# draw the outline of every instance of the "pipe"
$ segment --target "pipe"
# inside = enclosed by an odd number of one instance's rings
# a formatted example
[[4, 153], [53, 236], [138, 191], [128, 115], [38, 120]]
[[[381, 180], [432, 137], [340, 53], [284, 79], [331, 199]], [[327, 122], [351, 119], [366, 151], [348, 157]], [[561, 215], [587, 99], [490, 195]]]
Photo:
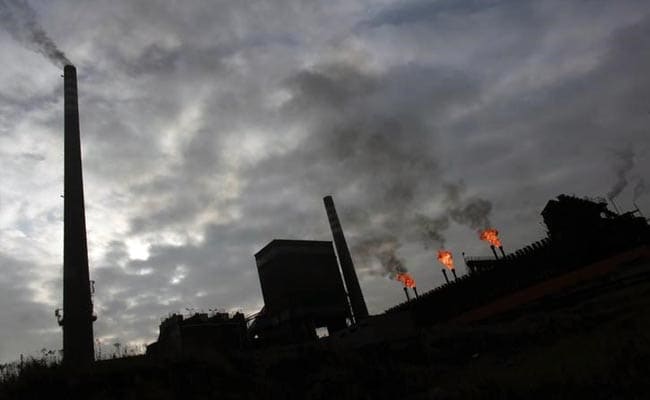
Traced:
[[411, 288], [413, 289], [415, 296], [415, 298], [418, 298], [419, 296], [417, 290], [417, 288], [415, 287]]
[[497, 259], [498, 261], [499, 258], [495, 249], [495, 246], [494, 245], [490, 245], [490, 247], [495, 257], [495, 259]]
[[506, 256], [506, 255], [504, 251], [503, 246], [499, 246], [499, 249], [504, 259]]
[[323, 199], [333, 237], [335, 246], [344, 280], [350, 302], [351, 310], [355, 323], [368, 317], [368, 310], [359, 283], [349, 250], [334, 204], [332, 196], [327, 196]]
[[458, 279], [455, 271], [455, 267], [454, 269], [451, 269], [452, 273], [454, 277], [454, 280], [457, 281], [457, 279]]
[[645, 219], [645, 217], [641, 210], [640, 210], [638, 206], [634, 201], [633, 204], [640, 216]]
[[408, 292], [408, 288], [404, 286], [403, 289], [407, 299], [407, 301], [411, 301], [410, 296]]
[[442, 272], [443, 273], [446, 283], [448, 284], [450, 283], [445, 269], [443, 267]]

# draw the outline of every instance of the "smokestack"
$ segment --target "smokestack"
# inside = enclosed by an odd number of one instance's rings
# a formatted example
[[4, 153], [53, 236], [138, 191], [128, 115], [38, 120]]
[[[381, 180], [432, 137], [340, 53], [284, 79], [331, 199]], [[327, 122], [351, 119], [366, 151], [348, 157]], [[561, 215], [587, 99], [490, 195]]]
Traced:
[[634, 206], [636, 210], [634, 211], [638, 212], [641, 217], [645, 219], [645, 217], [641, 210], [639, 209], [638, 205], [634, 202], [633, 201], [633, 206]]
[[497, 259], [498, 261], [499, 258], [495, 249], [495, 246], [494, 245], [490, 245], [490, 247], [495, 257], [495, 259]]
[[356, 322], [368, 317], [368, 311], [358, 280], [351, 257], [340, 223], [334, 204], [333, 200], [331, 196], [327, 196], [323, 198], [331, 229], [344, 280], [350, 301], [353, 317]]
[[503, 246], [499, 246], [499, 249], [504, 259], [506, 256], [506, 255], [504, 251]]
[[455, 281], [457, 280], [457, 276], [455, 270], [456, 269], [453, 269], [451, 270]]
[[413, 289], [415, 296], [415, 298], [418, 298], [419, 296], [417, 290], [417, 289], [415, 286], [411, 289]]
[[408, 288], [405, 286], [404, 285], [403, 289], [407, 299], [407, 301], [410, 301], [410, 296], [408, 292]]
[[64, 280], [63, 318], [61, 322], [63, 327], [63, 363], [69, 366], [80, 367], [88, 366], [94, 361], [93, 316], [89, 275], [85, 221], [78, 106], [76, 68], [71, 65], [65, 65], [64, 70], [64, 252], [63, 270]]
[[449, 280], [445, 269], [443, 269], [445, 268], [441, 269], [443, 273], [446, 283], [449, 284]]

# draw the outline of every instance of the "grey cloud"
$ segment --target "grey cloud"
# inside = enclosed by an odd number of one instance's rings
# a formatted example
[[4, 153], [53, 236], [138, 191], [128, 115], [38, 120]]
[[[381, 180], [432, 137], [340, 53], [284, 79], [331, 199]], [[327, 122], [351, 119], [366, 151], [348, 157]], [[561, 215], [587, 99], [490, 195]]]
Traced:
[[419, 23], [434, 23], [451, 15], [461, 15], [465, 17], [469, 15], [483, 13], [495, 8], [507, 10], [515, 9], [519, 7], [526, 6], [527, 1], [498, 1], [472, 0], [460, 2], [452, 0], [445, 0], [433, 2], [420, 0], [409, 1], [401, 2], [397, 5], [390, 5], [380, 11], [371, 19], [370, 19], [363, 24], [372, 27], [383, 25], [399, 25]]
[[[442, 183], [444, 174], [439, 165], [439, 155], [435, 149], [437, 134], [434, 119], [452, 107], [464, 104], [479, 90], [479, 86], [469, 77], [457, 71], [409, 65], [393, 69], [381, 74], [364, 71], [351, 64], [328, 64], [300, 71], [286, 81], [293, 97], [283, 110], [296, 123], [307, 127], [309, 134], [295, 151], [267, 161], [247, 172], [250, 190], [254, 190], [257, 183], [279, 176], [296, 191], [312, 193], [314, 197], [328, 193], [345, 201], [341, 212], [347, 229], [354, 233], [351, 240], [353, 251], [364, 264], [371, 263], [374, 257], [383, 267], [383, 274], [393, 277], [404, 268], [397, 254], [401, 241], [416, 234], [420, 209], [431, 200]], [[454, 219], [466, 224], [472, 212], [481, 211], [466, 205], [467, 209], [456, 208]], [[347, 191], [358, 193], [354, 198], [336, 196]]]
[[52, 337], [47, 331], [57, 325], [54, 316], [54, 309], [48, 305], [34, 300], [35, 295], [33, 280], [37, 278], [39, 273], [39, 268], [53, 268], [52, 264], [38, 267], [33, 263], [18, 259], [4, 253], [0, 253], [0, 264], [3, 272], [0, 276], [0, 303], [2, 307], [0, 311], [0, 319], [3, 323], [0, 332], [0, 359], [4, 360], [15, 359], [22, 353], [34, 352], [44, 347], [55, 350], [60, 348], [60, 344], [56, 337]]

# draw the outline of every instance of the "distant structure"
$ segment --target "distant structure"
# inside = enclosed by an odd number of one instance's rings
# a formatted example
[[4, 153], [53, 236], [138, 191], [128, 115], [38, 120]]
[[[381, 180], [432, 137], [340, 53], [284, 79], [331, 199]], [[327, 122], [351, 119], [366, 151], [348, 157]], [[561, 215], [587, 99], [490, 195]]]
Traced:
[[[422, 328], [445, 323], [472, 323], [526, 315], [527, 310], [547, 310], [582, 301], [595, 293], [602, 293], [624, 284], [647, 278], [647, 266], [643, 261], [650, 259], [650, 225], [637, 211], [620, 214], [609, 211], [604, 201], [561, 195], [549, 201], [541, 214], [548, 229], [546, 238], [508, 254], [503, 250], [500, 257], [481, 257], [463, 257], [469, 273], [393, 307], [378, 315], [368, 314], [332, 198], [328, 195], [324, 200], [343, 274], [342, 278], [331, 241], [273, 240], [255, 254], [255, 258], [264, 301], [261, 311], [251, 316], [219, 314], [212, 316], [197, 314], [185, 319], [179, 315], [173, 315], [161, 323], [159, 340], [148, 347], [147, 355], [160, 359], [188, 356], [208, 357], [215, 352], [226, 354], [232, 350], [269, 349], [268, 356], [277, 356], [285, 352], [300, 352], [312, 345], [320, 349], [359, 349], [371, 344], [391, 345], [418, 337]], [[349, 302], [344, 289], [343, 279], [347, 287]]]
[[272, 343], [293, 343], [316, 339], [318, 328], [327, 328], [328, 334], [346, 328], [346, 319], [350, 318], [350, 313], [332, 244], [328, 241], [286, 240], [273, 240], [258, 252], [255, 256], [261, 287], [265, 305], [250, 327], [250, 334], [257, 342]]
[[210, 315], [206, 313], [197, 313], [187, 318], [178, 314], [173, 314], [161, 322], [159, 329], [159, 335], [157, 341], [147, 346], [146, 355], [157, 359], [172, 359], [182, 357], [208, 357], [226, 352], [241, 351], [248, 346], [246, 320], [243, 314], [238, 312], [232, 315], [224, 312], [217, 312]]
[[65, 365], [79, 367], [90, 365], [94, 360], [94, 344], [92, 323], [95, 319], [91, 297], [91, 284], [89, 277], [82, 172], [76, 70], [73, 65], [65, 65], [64, 70], [64, 154], [64, 244], [63, 279], [64, 283], [63, 306], [63, 318], [59, 319], [59, 323], [63, 328], [63, 361]]
[[562, 194], [548, 201], [541, 214], [547, 229], [547, 237], [512, 253], [498, 260], [470, 257], [466, 261], [470, 274], [479, 273], [492, 270], [498, 267], [517, 263], [526, 265], [525, 269], [530, 270], [532, 265], [546, 265], [545, 270], [550, 269], [548, 265], [571, 266], [582, 265], [636, 246], [650, 243], [650, 229], [645, 218], [637, 214], [638, 210], [620, 214], [610, 211], [604, 199], [581, 198]]
[[354, 320], [358, 322], [363, 319], [368, 317], [368, 311], [361, 289], [343, 231], [334, 204], [332, 196], [326, 196], [323, 200], [327, 214], [341, 268], [353, 314]]
[[[645, 218], [636, 215], [637, 211], [620, 214], [608, 210], [605, 200], [582, 198], [565, 195], [560, 195], [548, 202], [541, 213], [547, 228], [547, 236], [541, 240], [498, 258], [490, 257], [464, 257], [469, 273], [452, 283], [444, 285], [423, 294], [413, 301], [400, 304], [386, 311], [387, 314], [409, 312], [417, 326], [427, 326], [451, 320], [462, 322], [469, 322], [482, 319], [507, 309], [511, 310], [535, 299], [549, 298], [571, 286], [596, 284], [600, 278], [615, 271], [619, 264], [613, 261], [599, 266], [598, 262], [615, 256], [630, 263], [643, 258], [650, 241], [650, 226]], [[512, 295], [507, 301], [500, 300]]]

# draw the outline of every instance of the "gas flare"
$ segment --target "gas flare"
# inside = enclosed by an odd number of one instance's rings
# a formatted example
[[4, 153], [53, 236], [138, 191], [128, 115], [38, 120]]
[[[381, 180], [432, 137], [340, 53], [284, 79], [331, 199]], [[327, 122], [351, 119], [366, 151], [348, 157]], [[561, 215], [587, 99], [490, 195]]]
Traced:
[[454, 270], [454, 265], [452, 253], [449, 251], [442, 249], [438, 251], [438, 255], [437, 257], [441, 264], [442, 263], [447, 269], [451, 270]]
[[396, 279], [404, 284], [405, 287], [411, 288], [415, 287], [415, 282], [413, 278], [407, 273], [399, 273], [401, 274], [397, 274]]
[[497, 247], [501, 247], [502, 245], [500, 240], [498, 236], [498, 232], [497, 230], [492, 228], [488, 228], [480, 232], [480, 239], [488, 242], [493, 246]]

